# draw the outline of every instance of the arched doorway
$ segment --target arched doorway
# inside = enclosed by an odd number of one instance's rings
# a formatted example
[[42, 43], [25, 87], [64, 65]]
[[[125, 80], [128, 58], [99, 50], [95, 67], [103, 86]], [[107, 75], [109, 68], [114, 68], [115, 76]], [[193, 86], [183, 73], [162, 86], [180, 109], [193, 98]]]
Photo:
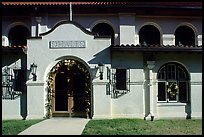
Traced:
[[91, 85], [91, 80], [90, 73], [87, 67], [81, 62], [75, 59], [64, 59], [60, 61], [51, 69], [51, 70], [49, 74], [48, 81], [48, 104], [50, 104], [50, 109], [49, 111], [51, 116], [59, 116], [78, 117], [87, 117], [91, 118], [92, 107], [91, 102], [92, 98]]

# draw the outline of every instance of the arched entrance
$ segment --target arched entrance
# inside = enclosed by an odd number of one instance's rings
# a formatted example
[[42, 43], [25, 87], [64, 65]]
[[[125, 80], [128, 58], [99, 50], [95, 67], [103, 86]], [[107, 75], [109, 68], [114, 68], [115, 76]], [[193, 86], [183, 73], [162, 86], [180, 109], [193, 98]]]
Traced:
[[64, 59], [60, 61], [51, 69], [51, 70], [49, 74], [48, 81], [48, 104], [50, 104], [49, 109], [49, 111], [50, 115], [55, 116], [60, 116], [79, 117], [87, 117], [91, 118], [91, 113], [92, 109], [91, 104], [91, 80], [90, 73], [87, 67], [81, 62], [75, 59]]

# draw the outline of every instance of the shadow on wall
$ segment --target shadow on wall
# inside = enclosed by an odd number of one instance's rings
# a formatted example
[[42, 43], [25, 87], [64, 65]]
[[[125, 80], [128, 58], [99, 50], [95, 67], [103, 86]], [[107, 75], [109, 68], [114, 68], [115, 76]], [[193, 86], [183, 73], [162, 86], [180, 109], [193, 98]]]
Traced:
[[187, 105], [185, 107], [185, 111], [187, 115], [186, 114], [186, 119], [191, 119], [191, 103], [187, 103]]
[[[19, 101], [20, 107], [20, 114], [24, 120], [25, 118], [26, 120], [27, 114], [27, 89], [26, 84], [27, 76], [26, 78], [27, 72], [27, 56], [25, 54], [7, 53], [5, 54], [3, 54], [2, 59], [2, 69], [5, 66], [11, 66], [11, 65], [16, 63], [19, 59], [21, 60], [20, 69], [23, 70], [23, 79], [21, 76], [21, 80], [23, 87], [21, 89], [22, 94], [17, 95], [16, 97], [12, 98], [11, 99], [12, 102], [12, 99], [17, 99], [20, 95], [20, 103]], [[9, 90], [8, 92], [10, 92]]]
[[94, 58], [91, 60], [87, 62], [90, 64], [97, 64], [101, 62], [101, 63], [106, 64], [111, 64], [110, 53], [110, 47], [107, 48], [101, 51], [94, 55]]

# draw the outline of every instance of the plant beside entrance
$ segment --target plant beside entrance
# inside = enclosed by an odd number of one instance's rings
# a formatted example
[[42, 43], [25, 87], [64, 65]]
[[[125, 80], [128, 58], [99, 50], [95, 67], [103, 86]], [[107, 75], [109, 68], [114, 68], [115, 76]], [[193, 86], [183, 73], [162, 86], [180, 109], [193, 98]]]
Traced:
[[90, 112], [90, 108], [91, 106], [90, 101], [88, 95], [83, 95], [86, 94], [88, 94], [88, 91], [85, 91], [84, 94], [81, 95], [81, 96], [74, 97], [76, 98], [74, 100], [75, 104], [72, 110], [74, 112], [75, 116], [81, 116], [87, 118], [89, 118]]
[[81, 114], [85, 113], [86, 117], [90, 117], [91, 107], [91, 91], [90, 78], [90, 74], [85, 65], [78, 61], [73, 59], [65, 59], [60, 61], [51, 69], [51, 70], [49, 73], [47, 83], [47, 90], [46, 88], [47, 94], [47, 102], [45, 105], [47, 112], [45, 117], [48, 118], [50, 118], [52, 114], [52, 101], [55, 96], [55, 80], [56, 76], [60, 71], [62, 68], [71, 73], [75, 73], [74, 72], [73, 70], [77, 71], [80, 76], [81, 76], [80, 79], [78, 77], [78, 80], [81, 80], [81, 85], [74, 86], [78, 88], [75, 89], [74, 87], [74, 94], [73, 92], [74, 101], [74, 105], [72, 109], [76, 116], [77, 114], [77, 113]]

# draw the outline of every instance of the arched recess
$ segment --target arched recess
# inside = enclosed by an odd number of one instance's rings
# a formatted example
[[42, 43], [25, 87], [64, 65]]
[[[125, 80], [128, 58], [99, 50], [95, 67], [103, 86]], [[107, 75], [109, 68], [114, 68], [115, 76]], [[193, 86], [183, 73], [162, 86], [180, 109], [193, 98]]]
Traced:
[[91, 32], [96, 33], [98, 33], [99, 36], [111, 36], [111, 44], [114, 44], [115, 42], [115, 34], [114, 30], [113, 25], [112, 26], [109, 22], [105, 21], [97, 21], [99, 22], [95, 22], [92, 26], [91, 28]]
[[11, 24], [8, 28], [7, 30], [8, 34], [7, 32], [8, 36], [9, 44], [11, 46], [17, 45], [15, 46], [20, 45], [27, 45], [27, 38], [30, 37], [30, 33], [31, 34], [29, 29], [28, 28], [25, 24], [20, 22], [18, 22]]
[[170, 62], [163, 64], [159, 69], [157, 73], [158, 87], [158, 101], [165, 102], [179, 102], [186, 103], [190, 102], [190, 97], [189, 99], [190, 91], [190, 76], [188, 71], [185, 66], [180, 63], [176, 62]]
[[196, 29], [192, 24], [188, 23], [183, 23], [179, 24], [176, 28], [174, 32], [175, 38], [175, 45], [183, 44], [184, 45], [196, 45], [197, 43], [197, 31]]
[[138, 33], [139, 35], [139, 43], [143, 45], [147, 44], [150, 45], [154, 44], [155, 45], [160, 45], [161, 43], [161, 33], [159, 29], [152, 24], [145, 24], [147, 25], [143, 25], [140, 29]]
[[48, 74], [48, 78], [47, 82], [48, 88], [47, 87], [48, 91], [47, 97], [48, 101], [46, 104], [47, 110], [47, 117], [54, 116], [86, 117], [92, 118], [93, 114], [92, 80], [90, 71], [89, 67], [82, 62], [78, 59], [73, 57], [62, 57], [52, 68]]

